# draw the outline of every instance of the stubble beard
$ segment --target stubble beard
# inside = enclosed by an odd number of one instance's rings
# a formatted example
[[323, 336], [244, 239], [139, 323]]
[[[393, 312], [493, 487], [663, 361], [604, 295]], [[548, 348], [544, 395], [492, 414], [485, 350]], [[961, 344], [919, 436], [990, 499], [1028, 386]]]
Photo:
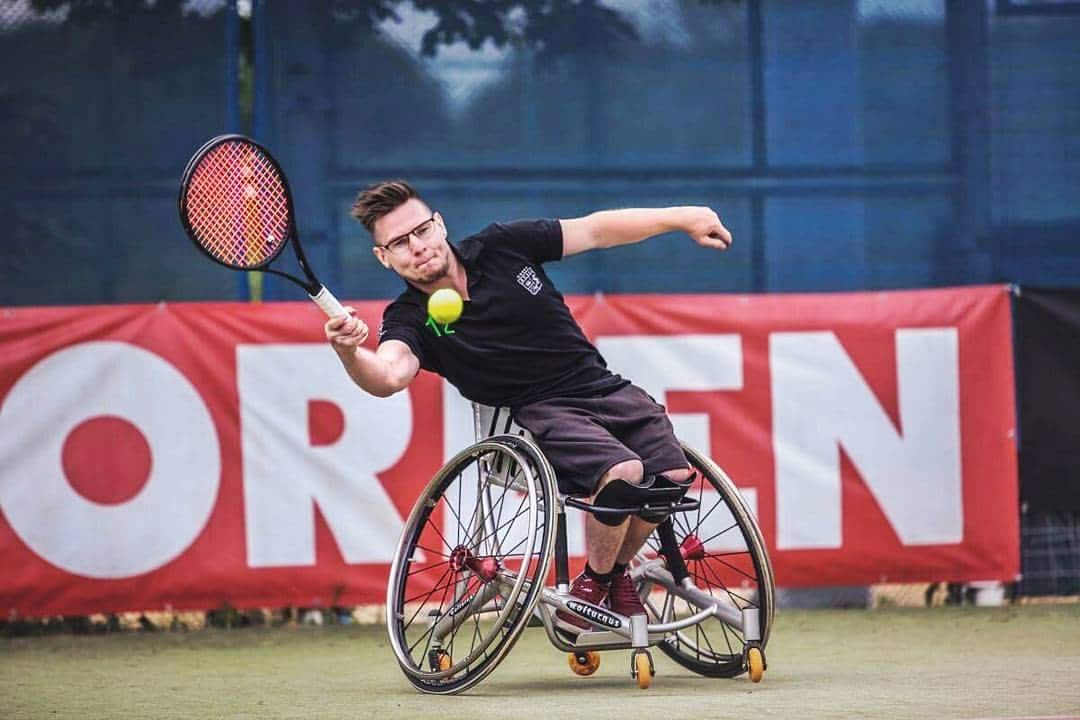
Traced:
[[[416, 281], [423, 284], [428, 285], [436, 282], [447, 276], [449, 269], [449, 263], [445, 258], [429, 260], [429, 265], [419, 272]], [[437, 264], [437, 268], [429, 266]]]

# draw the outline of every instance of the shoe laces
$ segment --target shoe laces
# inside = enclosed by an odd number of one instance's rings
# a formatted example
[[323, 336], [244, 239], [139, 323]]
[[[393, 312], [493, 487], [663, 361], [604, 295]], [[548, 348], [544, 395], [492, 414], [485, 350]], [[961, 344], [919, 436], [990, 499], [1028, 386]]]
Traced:
[[608, 590], [603, 584], [586, 575], [582, 575], [575, 581], [571, 590], [571, 594], [592, 603], [596, 604], [602, 601]]

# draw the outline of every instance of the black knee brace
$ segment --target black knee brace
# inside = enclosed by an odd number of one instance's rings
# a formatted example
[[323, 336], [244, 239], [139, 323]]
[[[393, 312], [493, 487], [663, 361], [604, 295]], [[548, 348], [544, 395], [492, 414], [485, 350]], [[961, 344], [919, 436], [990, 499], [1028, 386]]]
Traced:
[[[646, 478], [652, 501], [667, 504], [675, 504], [680, 502], [686, 494], [696, 478], [696, 471], [691, 471], [690, 475], [684, 481], [675, 481], [662, 474], [651, 475]], [[671, 515], [671, 511], [667, 509], [647, 509], [637, 514], [644, 520], [651, 523], [659, 523]]]
[[[612, 479], [594, 496], [592, 512], [598, 521], [609, 526], [617, 526], [623, 523], [629, 515], [629, 511], [638, 509], [644, 502], [638, 486], [621, 479]], [[619, 512], [623, 510], [628, 512]]]

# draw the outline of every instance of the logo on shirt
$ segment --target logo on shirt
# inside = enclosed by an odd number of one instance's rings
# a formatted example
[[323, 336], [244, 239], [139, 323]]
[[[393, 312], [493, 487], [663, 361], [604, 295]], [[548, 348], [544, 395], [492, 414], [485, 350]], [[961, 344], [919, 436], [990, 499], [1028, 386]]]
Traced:
[[516, 277], [517, 282], [531, 294], [535, 296], [539, 294], [543, 286], [542, 282], [539, 278], [534, 270], [531, 266], [525, 265], [518, 273]]
[[455, 331], [451, 328], [449, 324], [440, 324], [432, 317], [428, 315], [425, 325], [431, 329], [437, 337], [441, 337], [447, 335], [455, 334]]

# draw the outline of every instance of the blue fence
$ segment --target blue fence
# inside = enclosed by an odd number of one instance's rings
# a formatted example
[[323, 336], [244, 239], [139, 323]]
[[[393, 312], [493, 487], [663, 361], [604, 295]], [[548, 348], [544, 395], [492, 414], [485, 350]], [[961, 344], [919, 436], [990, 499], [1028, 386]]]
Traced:
[[[396, 295], [400, 282], [374, 262], [365, 233], [346, 212], [358, 188], [379, 178], [411, 178], [459, 237], [495, 220], [529, 216], [571, 216], [607, 207], [707, 204], [716, 208], [737, 237], [732, 251], [718, 256], [677, 237], [570, 259], [552, 272], [569, 292], [766, 292], [914, 287], [999, 281], [1080, 287], [1080, 18], [1076, 3], [1005, 0], [695, 0], [522, 2], [508, 17], [461, 17], [446, 9], [421, 12], [402, 0], [268, 1], [180, 0], [63, 3], [52, 0], [0, 0], [0, 212], [5, 228], [0, 305], [247, 298], [249, 281], [204, 260], [184, 237], [175, 212], [176, 182], [191, 152], [209, 136], [234, 129], [251, 133], [277, 153], [293, 184], [304, 247], [325, 282], [344, 298]], [[267, 298], [298, 298], [295, 290], [267, 277], [260, 291]]]

